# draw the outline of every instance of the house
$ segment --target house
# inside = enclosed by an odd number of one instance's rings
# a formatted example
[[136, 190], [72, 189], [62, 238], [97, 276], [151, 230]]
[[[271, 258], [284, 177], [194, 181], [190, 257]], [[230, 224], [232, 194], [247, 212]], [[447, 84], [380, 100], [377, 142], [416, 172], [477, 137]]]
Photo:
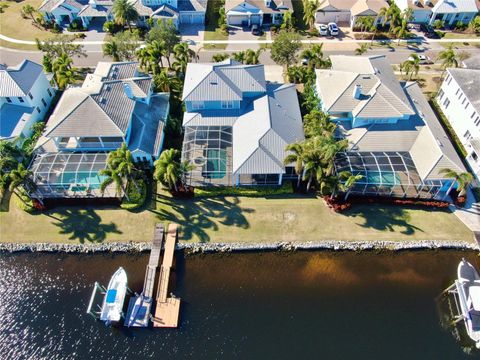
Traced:
[[261, 26], [266, 25], [278, 25], [282, 23], [283, 19], [283, 14], [287, 11], [293, 11], [292, 0], [225, 0], [225, 11], [228, 26], [246, 26], [257, 25]]
[[443, 20], [447, 26], [453, 26], [459, 21], [467, 25], [475, 16], [479, 12], [480, 2], [477, 0], [394, 0], [398, 7], [403, 11], [408, 8], [413, 9], [413, 18], [411, 22], [416, 23], [427, 23], [431, 25], [437, 20]]
[[73, 197], [100, 196], [99, 189], [102, 179], [97, 172], [104, 168], [108, 152], [115, 150], [125, 142], [135, 161], [151, 165], [161, 152], [164, 139], [164, 129], [169, 113], [169, 93], [154, 93], [152, 77], [139, 72], [137, 62], [99, 62], [94, 72], [88, 75], [81, 86], [70, 87], [65, 91], [52, 115], [49, 119], [44, 133], [37, 143], [35, 151], [36, 155], [31, 166], [38, 189], [43, 197]]
[[480, 68], [449, 68], [446, 77], [437, 96], [437, 101], [467, 153], [466, 160], [476, 178], [480, 181], [480, 95], [479, 91], [480, 87]]
[[381, 8], [385, 7], [388, 8], [388, 3], [384, 0], [327, 0], [319, 3], [320, 5], [316, 13], [316, 23], [326, 24], [330, 22], [334, 22], [338, 24], [347, 26], [354, 27], [359, 17], [369, 16], [374, 18], [375, 25], [381, 23], [382, 19], [378, 17]]
[[[80, 19], [86, 28], [94, 24], [100, 26], [106, 21], [113, 20], [112, 8], [114, 0], [45, 0], [38, 10], [47, 21], [54, 21], [62, 26], [67, 25], [76, 19]], [[156, 20], [170, 21], [177, 27], [181, 24], [203, 24], [205, 19], [205, 15], [207, 4], [207, 0], [129, 0], [140, 16], [137, 25], [145, 27], [147, 18], [152, 18]]]
[[283, 162], [286, 155], [285, 149], [287, 145], [304, 139], [303, 126], [295, 86], [291, 84], [272, 84], [265, 80], [264, 65], [243, 65], [230, 59], [217, 63], [190, 63], [187, 67], [183, 92], [183, 99], [186, 109], [183, 120], [185, 133], [181, 157], [197, 167], [187, 176], [187, 183], [196, 186], [214, 185], [235, 186], [264, 185], [280, 185], [283, 180], [296, 177], [293, 166], [285, 166]]
[[364, 176], [351, 191], [355, 194], [418, 198], [445, 198], [454, 185], [453, 180], [446, 178], [441, 169], [449, 168], [458, 171], [465, 171], [462, 162], [416, 82], [400, 83], [395, 77], [392, 69], [383, 55], [362, 57], [361, 56], [331, 56], [332, 70], [316, 70], [316, 89], [321, 102], [322, 109], [331, 115], [331, 119], [337, 123], [337, 136], [348, 140], [349, 145], [347, 151], [338, 155], [335, 164], [337, 172], [346, 171]]
[[34, 123], [43, 119], [49, 108], [56, 91], [54, 86], [50, 83], [51, 75], [46, 75], [43, 71], [43, 66], [29, 60], [25, 60], [17, 66], [11, 67], [0, 65], [0, 140], [12, 140], [27, 137], [31, 135], [31, 128]]

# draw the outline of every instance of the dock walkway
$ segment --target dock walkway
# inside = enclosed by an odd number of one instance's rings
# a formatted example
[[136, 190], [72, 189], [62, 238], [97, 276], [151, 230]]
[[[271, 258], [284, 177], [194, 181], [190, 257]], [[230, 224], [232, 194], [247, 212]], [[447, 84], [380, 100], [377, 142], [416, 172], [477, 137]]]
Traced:
[[157, 303], [155, 311], [155, 315], [153, 318], [154, 327], [178, 327], [178, 322], [180, 307], [180, 299], [173, 297], [168, 297], [168, 288], [171, 268], [173, 264], [175, 246], [177, 238], [177, 234], [178, 226], [175, 224], [170, 224], [166, 235], [164, 253], [163, 259], [161, 267], [156, 299]]

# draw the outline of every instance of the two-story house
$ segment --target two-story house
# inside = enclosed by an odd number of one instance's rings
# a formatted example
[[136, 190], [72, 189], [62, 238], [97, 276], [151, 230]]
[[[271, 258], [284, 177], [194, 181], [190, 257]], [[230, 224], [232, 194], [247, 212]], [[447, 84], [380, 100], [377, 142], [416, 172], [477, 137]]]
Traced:
[[[147, 18], [152, 18], [156, 20], [171, 21], [177, 28], [179, 24], [203, 24], [205, 20], [205, 15], [207, 4], [207, 0], [129, 0], [139, 15], [136, 25], [145, 26]], [[114, 19], [112, 8], [114, 0], [45, 0], [38, 9], [47, 21], [54, 21], [62, 26], [68, 25], [75, 19], [81, 19], [83, 23], [86, 27], [94, 23], [100, 25], [105, 21]]]
[[454, 186], [454, 181], [446, 177], [442, 170], [446, 168], [461, 172], [465, 171], [462, 162], [416, 82], [401, 83], [397, 80], [389, 63], [385, 60], [385, 56], [331, 56], [332, 70], [316, 70], [317, 81], [316, 86], [322, 109], [331, 115], [331, 120], [337, 122], [337, 136], [348, 140], [349, 146], [347, 151], [337, 156], [336, 171], [347, 171], [364, 176], [356, 184], [351, 191], [356, 194], [418, 198], [445, 198]]
[[264, 65], [243, 65], [232, 60], [227, 60], [219, 63], [190, 63], [187, 67], [183, 92], [183, 99], [186, 109], [183, 120], [185, 133], [181, 157], [196, 166], [187, 177], [188, 183], [195, 186], [210, 185], [244, 186], [249, 185], [280, 185], [284, 179], [295, 177], [293, 166], [285, 167], [283, 161], [286, 155], [285, 149], [287, 145], [304, 139], [302, 121], [295, 86], [291, 84], [272, 84], [265, 81]]
[[43, 66], [29, 60], [24, 60], [22, 63], [14, 67], [6, 67], [0, 64], [0, 140], [11, 140], [19, 138], [28, 137], [31, 133], [31, 128], [34, 123], [43, 119], [49, 108], [56, 91], [54, 86], [50, 83], [51, 79], [51, 75], [46, 75], [43, 71]]
[[[69, 87], [62, 96], [55, 110], [48, 121], [46, 129], [36, 146], [36, 156], [31, 167], [34, 174], [34, 179], [41, 193], [48, 197], [91, 196], [93, 190], [98, 190], [101, 182], [98, 171], [105, 167], [106, 154], [120, 147], [122, 143], [126, 143], [135, 161], [150, 164], [160, 155], [164, 138], [164, 129], [169, 113], [169, 93], [153, 93], [153, 80], [151, 76], [140, 73], [136, 62], [99, 62], [94, 73], [87, 76], [81, 87]], [[71, 189], [82, 189], [75, 192]]]
[[292, 0], [225, 0], [225, 9], [227, 24], [230, 26], [249, 26], [256, 25], [260, 26], [267, 25], [280, 25], [283, 21], [283, 14], [287, 11], [293, 12]]
[[437, 96], [437, 102], [450, 123], [465, 149], [467, 153], [466, 160], [476, 177], [480, 182], [480, 95], [479, 91], [480, 87], [480, 69], [468, 68], [449, 68], [446, 77]]

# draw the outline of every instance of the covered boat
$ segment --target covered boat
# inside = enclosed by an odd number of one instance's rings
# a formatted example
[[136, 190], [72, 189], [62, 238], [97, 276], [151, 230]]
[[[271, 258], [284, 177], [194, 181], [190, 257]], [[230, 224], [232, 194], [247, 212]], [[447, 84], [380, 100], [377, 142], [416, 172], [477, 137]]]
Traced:
[[468, 335], [476, 343], [476, 347], [480, 349], [480, 276], [475, 268], [469, 262], [464, 259], [458, 264], [457, 275], [457, 280], [455, 283], [457, 291], [459, 309], [461, 312], [461, 317], [464, 321]]
[[118, 322], [122, 317], [123, 306], [127, 289], [127, 276], [125, 271], [121, 266], [114, 274], [110, 280], [107, 290], [105, 294], [102, 306], [102, 310], [100, 316], [100, 320], [104, 321], [108, 324], [114, 322]]

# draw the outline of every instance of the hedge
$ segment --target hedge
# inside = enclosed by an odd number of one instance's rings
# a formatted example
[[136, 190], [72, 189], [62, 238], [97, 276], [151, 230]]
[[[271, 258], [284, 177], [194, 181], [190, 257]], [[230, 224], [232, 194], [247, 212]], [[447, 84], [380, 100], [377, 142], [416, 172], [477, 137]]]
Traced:
[[194, 189], [195, 197], [231, 196], [256, 197], [263, 197], [268, 196], [289, 194], [293, 193], [292, 183], [286, 181], [282, 186], [278, 187], [257, 186], [247, 187], [198, 187]]

